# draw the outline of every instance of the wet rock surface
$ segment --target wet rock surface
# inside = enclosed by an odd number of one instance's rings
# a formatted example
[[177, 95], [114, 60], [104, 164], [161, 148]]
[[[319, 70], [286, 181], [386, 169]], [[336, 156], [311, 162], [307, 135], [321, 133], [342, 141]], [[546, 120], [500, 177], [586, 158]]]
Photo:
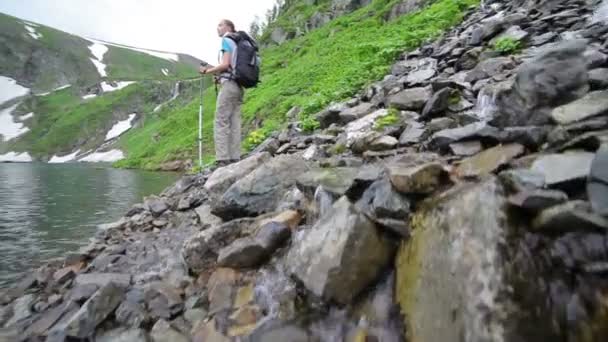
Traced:
[[[183, 178], [163, 193], [143, 200], [118, 221], [103, 225], [90, 244], [60, 260], [48, 261], [12, 289], [0, 290], [0, 340], [63, 341], [81, 340], [114, 341], [596, 341], [607, 340], [608, 246], [607, 83], [608, 25], [597, 10], [602, 1], [529, 0], [504, 2], [486, 1], [482, 7], [470, 10], [461, 24], [436, 41], [402, 55], [388, 75], [351, 98], [318, 111], [319, 130], [309, 135], [302, 133], [297, 122], [268, 139], [241, 162]], [[519, 41], [520, 49], [500, 54], [495, 45], [505, 36]], [[390, 14], [422, 5], [419, 1], [401, 1]], [[346, 8], [354, 2], [335, 2], [337, 7]], [[298, 108], [287, 115], [296, 120]]]

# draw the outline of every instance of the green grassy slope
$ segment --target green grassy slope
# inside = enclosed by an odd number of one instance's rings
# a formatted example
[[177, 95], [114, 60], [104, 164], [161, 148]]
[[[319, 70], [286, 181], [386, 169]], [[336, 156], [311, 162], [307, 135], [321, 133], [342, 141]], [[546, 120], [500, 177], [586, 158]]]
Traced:
[[34, 116], [26, 123], [31, 130], [14, 140], [9, 141], [7, 150], [24, 151], [29, 151], [32, 156], [40, 158], [62, 152], [67, 153], [79, 148], [86, 151], [102, 144], [105, 137], [105, 133], [111, 128], [117, 116], [124, 117], [134, 111], [144, 116], [152, 112], [156, 103], [170, 97], [174, 82], [158, 82], [150, 81], [132, 84], [123, 89], [105, 94], [83, 102], [77, 90], [69, 87], [46, 96], [31, 97], [24, 101], [19, 110], [25, 113], [34, 111]]
[[[247, 91], [243, 111], [246, 130], [260, 139], [283, 125], [286, 113], [293, 105], [303, 108], [302, 118], [307, 119], [332, 101], [339, 101], [353, 95], [367, 84], [382, 78], [389, 70], [399, 53], [416, 48], [424, 42], [438, 37], [441, 33], [460, 22], [468, 9], [478, 4], [480, 0], [438, 0], [417, 12], [409, 14], [388, 22], [384, 18], [398, 0], [374, 0], [371, 4], [354, 12], [335, 19], [326, 25], [303, 36], [289, 41], [280, 46], [266, 48], [262, 52], [262, 82], [257, 88]], [[127, 135], [122, 141], [128, 153], [128, 159], [118, 164], [124, 166], [154, 168], [159, 162], [186, 157], [195, 157], [194, 151], [195, 142], [197, 105], [193, 102], [189, 106], [167, 115], [168, 121], [162, 119], [142, 132], [135, 130]], [[208, 138], [212, 137], [212, 98], [207, 98], [206, 115], [208, 119], [204, 134]], [[141, 141], [150, 141], [150, 136], [160, 135], [165, 143], [162, 148], [154, 148]], [[288, 9], [284, 14], [278, 16], [277, 21], [287, 21], [292, 10]], [[253, 121], [262, 123], [260, 127], [253, 127]], [[211, 141], [207, 140], [205, 145], [211, 148]], [[294, 5], [304, 11], [296, 0]], [[314, 12], [316, 8], [304, 12]]]

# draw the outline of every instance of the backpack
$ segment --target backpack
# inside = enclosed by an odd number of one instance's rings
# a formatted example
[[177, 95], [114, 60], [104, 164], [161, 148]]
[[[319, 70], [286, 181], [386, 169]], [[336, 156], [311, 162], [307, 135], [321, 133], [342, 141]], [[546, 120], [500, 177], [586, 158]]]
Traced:
[[258, 46], [254, 39], [250, 35], [243, 31], [239, 31], [225, 36], [235, 42], [237, 46], [236, 64], [232, 74], [233, 79], [244, 88], [250, 88], [254, 87], [259, 83], [260, 65], [260, 60], [258, 52]]

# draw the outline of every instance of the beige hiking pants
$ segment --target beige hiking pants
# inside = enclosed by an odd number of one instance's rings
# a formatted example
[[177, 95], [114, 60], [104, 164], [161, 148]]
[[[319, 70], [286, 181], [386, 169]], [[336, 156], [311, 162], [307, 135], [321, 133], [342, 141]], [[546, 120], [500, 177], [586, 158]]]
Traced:
[[240, 159], [241, 151], [241, 114], [240, 110], [243, 99], [243, 89], [235, 81], [229, 80], [223, 80], [221, 86], [217, 99], [214, 128], [214, 136], [216, 155], [216, 160], [219, 161], [232, 159], [233, 160]]

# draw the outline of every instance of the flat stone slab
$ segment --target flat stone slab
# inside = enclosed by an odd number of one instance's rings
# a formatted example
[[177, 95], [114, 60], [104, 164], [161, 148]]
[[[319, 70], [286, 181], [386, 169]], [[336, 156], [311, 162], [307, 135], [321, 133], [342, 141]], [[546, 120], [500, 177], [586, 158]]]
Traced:
[[125, 287], [130, 285], [132, 276], [130, 274], [110, 273], [89, 273], [87, 274], [80, 274], [76, 277], [75, 281], [76, 285], [86, 285], [91, 284], [99, 286], [97, 287], [102, 287], [112, 282], [118, 285]]
[[591, 117], [608, 113], [608, 91], [596, 91], [588, 94], [584, 97], [554, 109], [551, 114], [552, 119], [557, 123], [563, 125], [573, 123]]

